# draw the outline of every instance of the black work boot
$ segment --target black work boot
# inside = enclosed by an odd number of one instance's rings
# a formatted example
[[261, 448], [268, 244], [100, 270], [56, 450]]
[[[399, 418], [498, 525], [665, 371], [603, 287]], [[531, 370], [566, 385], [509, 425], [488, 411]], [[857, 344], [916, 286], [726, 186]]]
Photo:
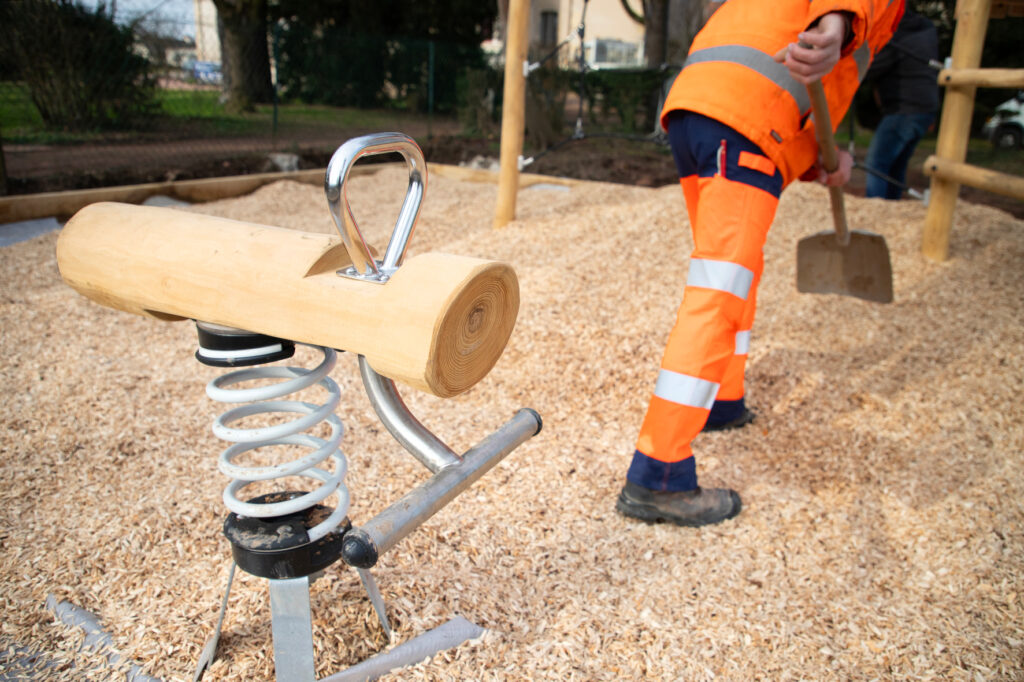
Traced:
[[736, 516], [740, 512], [742, 505], [739, 495], [734, 490], [715, 488], [709, 489], [700, 487], [687, 491], [654, 491], [627, 481], [620, 494], [615, 508], [624, 515], [651, 523], [658, 522], [669, 522], [684, 526], [700, 526], [717, 523]]
[[757, 415], [751, 410], [744, 408], [743, 412], [736, 418], [723, 422], [715, 423], [709, 419], [701, 431], [708, 432], [730, 430], [743, 427], [753, 422]]

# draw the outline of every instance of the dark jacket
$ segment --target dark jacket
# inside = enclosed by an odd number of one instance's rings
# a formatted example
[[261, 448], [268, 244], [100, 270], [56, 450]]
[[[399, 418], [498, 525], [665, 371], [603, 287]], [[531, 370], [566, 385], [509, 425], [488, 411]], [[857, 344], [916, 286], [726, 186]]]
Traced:
[[865, 80], [875, 86], [883, 115], [898, 113], [933, 113], [939, 109], [939, 89], [937, 83], [938, 72], [928, 64], [929, 60], [938, 60], [938, 40], [936, 28], [931, 20], [907, 9], [891, 40], [874, 58]]

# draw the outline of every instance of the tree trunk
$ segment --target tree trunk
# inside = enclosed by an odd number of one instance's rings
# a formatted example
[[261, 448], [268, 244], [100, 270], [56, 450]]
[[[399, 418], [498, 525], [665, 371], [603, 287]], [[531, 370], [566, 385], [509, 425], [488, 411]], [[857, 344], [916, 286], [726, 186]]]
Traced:
[[267, 0], [213, 0], [224, 27], [222, 49], [227, 110], [232, 112], [251, 111], [255, 103], [267, 103], [272, 101], [273, 94], [267, 38]]
[[722, 5], [722, 0], [686, 0], [678, 1], [673, 4], [673, 9], [671, 13], [671, 25], [668, 31], [667, 56], [666, 62], [676, 64], [683, 64], [693, 39], [713, 12]]
[[646, 67], [651, 68], [660, 68], [667, 60], [668, 34], [667, 36], [669, 0], [643, 0], [644, 12], [645, 40], [644, 48]]

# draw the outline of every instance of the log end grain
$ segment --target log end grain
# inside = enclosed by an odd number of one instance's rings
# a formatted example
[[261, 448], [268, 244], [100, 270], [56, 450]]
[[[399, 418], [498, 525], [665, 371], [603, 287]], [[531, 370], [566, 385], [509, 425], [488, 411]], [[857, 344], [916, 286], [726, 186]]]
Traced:
[[463, 392], [473, 386], [487, 374], [501, 356], [514, 328], [519, 306], [519, 291], [518, 280], [514, 270], [504, 263], [489, 262], [482, 265], [452, 297], [444, 315], [440, 318], [435, 335], [427, 377], [431, 392], [441, 397], [450, 397]]

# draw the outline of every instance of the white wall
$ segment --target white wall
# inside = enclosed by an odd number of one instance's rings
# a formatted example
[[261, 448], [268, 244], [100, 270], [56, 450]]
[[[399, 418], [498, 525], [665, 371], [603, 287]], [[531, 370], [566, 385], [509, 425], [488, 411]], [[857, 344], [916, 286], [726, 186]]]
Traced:
[[221, 63], [221, 52], [219, 38], [217, 30], [217, 12], [212, 0], [195, 0], [195, 31], [196, 57], [197, 61]]

